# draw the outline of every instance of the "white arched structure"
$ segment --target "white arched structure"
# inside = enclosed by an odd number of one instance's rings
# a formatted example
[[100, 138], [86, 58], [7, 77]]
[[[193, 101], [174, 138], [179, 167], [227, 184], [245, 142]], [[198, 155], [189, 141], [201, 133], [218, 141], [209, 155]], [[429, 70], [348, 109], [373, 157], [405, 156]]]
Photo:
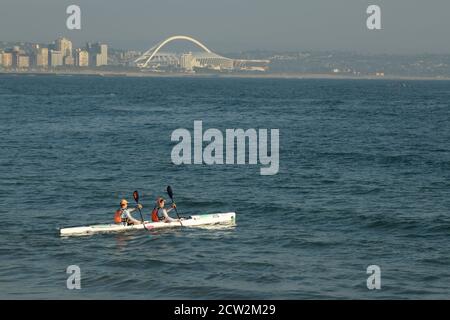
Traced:
[[138, 67], [144, 68], [147, 67], [152, 58], [157, 54], [159, 50], [167, 44], [175, 40], [186, 40], [191, 42], [195, 44], [208, 53], [212, 53], [212, 51], [210, 50], [204, 45], [199, 41], [189, 36], [177, 35], [178, 36], [173, 36], [166, 39], [155, 46], [146, 51], [143, 55], [134, 61]]

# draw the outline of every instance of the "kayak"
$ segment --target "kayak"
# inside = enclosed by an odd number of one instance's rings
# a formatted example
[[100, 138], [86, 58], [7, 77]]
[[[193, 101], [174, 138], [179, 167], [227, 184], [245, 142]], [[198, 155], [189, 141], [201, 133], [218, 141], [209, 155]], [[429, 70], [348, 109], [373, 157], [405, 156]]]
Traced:
[[135, 230], [143, 230], [144, 228], [149, 230], [178, 227], [192, 227], [205, 225], [222, 224], [235, 224], [235, 212], [230, 212], [228, 213], [218, 213], [210, 214], [194, 215], [182, 220], [181, 223], [179, 221], [169, 222], [152, 222], [144, 221], [144, 224], [126, 226], [121, 224], [103, 224], [88, 226], [64, 228], [60, 229], [60, 236], [85, 235], [108, 232], [121, 232]]

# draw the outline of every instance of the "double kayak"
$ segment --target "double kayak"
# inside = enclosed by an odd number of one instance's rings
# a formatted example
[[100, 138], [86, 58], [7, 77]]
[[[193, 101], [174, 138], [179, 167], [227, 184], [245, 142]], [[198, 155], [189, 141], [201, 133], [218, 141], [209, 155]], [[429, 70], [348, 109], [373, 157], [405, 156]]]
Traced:
[[103, 224], [88, 226], [64, 228], [60, 229], [60, 236], [87, 235], [98, 233], [113, 232], [121, 232], [135, 230], [141, 230], [145, 229], [149, 230], [178, 227], [192, 227], [205, 225], [224, 224], [235, 224], [235, 212], [230, 212], [226, 213], [219, 213], [198, 215], [194, 215], [180, 221], [166, 222], [149, 222], [145, 221], [144, 224], [126, 226], [121, 224]]

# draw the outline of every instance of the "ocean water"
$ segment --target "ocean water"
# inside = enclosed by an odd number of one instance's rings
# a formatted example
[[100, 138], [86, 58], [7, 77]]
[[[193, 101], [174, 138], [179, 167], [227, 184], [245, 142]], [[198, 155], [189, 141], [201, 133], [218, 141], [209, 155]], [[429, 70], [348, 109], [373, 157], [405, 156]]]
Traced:
[[[212, 78], [148, 78], [61, 76], [0, 76], [0, 196], [3, 221], [0, 234], [0, 298], [77, 299], [374, 299], [450, 298], [450, 83], [443, 81], [323, 80]], [[170, 141], [171, 132], [179, 127], [193, 130], [194, 120], [203, 120], [203, 128], [280, 128], [280, 169], [277, 175], [261, 176], [259, 165], [173, 165], [170, 156], [174, 143]], [[237, 211], [236, 227], [191, 228], [60, 238], [58, 228], [110, 222], [121, 198], [132, 200], [132, 191], [139, 189], [147, 218], [157, 195], [164, 195], [167, 184], [172, 186], [181, 215]], [[66, 267], [77, 264], [81, 270], [81, 290], [68, 290]], [[367, 290], [368, 265], [378, 265], [381, 269], [381, 290]]]

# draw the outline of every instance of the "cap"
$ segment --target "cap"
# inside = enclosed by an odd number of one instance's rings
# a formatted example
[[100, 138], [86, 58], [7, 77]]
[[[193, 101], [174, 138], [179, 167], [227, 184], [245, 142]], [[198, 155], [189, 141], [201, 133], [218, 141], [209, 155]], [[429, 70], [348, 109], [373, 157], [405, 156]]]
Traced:
[[165, 199], [161, 197], [158, 197], [156, 201], [158, 202], [156, 203], [159, 203], [163, 201], [165, 201]]

